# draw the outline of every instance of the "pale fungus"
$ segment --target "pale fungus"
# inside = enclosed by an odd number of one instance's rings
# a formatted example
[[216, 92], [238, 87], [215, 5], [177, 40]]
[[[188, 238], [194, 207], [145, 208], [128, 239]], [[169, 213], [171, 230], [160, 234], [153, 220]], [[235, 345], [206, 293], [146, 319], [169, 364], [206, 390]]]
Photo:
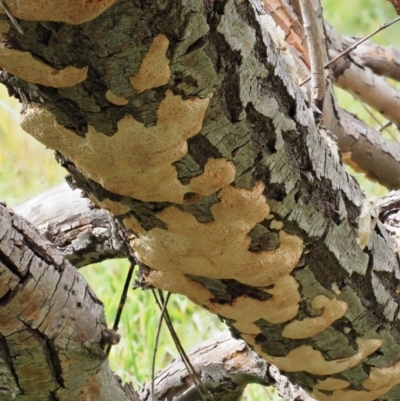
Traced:
[[288, 372], [300, 372], [302, 371], [317, 375], [326, 376], [342, 372], [355, 366], [382, 346], [382, 340], [378, 339], [366, 339], [358, 338], [356, 341], [358, 345], [358, 353], [352, 356], [336, 360], [326, 360], [320, 351], [313, 349], [311, 346], [303, 345], [290, 351], [285, 357], [277, 357], [266, 354], [257, 343], [254, 347], [257, 353], [270, 363], [275, 365], [281, 370]]
[[320, 316], [311, 318], [307, 317], [302, 320], [293, 321], [286, 326], [285, 327], [282, 333], [283, 337], [294, 339], [302, 339], [311, 337], [321, 332], [331, 325], [334, 321], [339, 319], [344, 316], [348, 306], [345, 302], [337, 300], [336, 298], [330, 299], [323, 295], [318, 295], [312, 300], [311, 305], [313, 309], [324, 309]]
[[72, 66], [68, 66], [61, 70], [58, 70], [34, 58], [30, 53], [8, 48], [2, 44], [0, 44], [0, 66], [6, 71], [28, 82], [56, 88], [64, 88], [74, 86], [83, 81], [87, 78], [88, 67], [78, 68]]
[[130, 82], [133, 88], [140, 92], [167, 84], [169, 80], [171, 73], [169, 65], [169, 61], [166, 56], [166, 52], [168, 48], [169, 42], [168, 38], [165, 35], [161, 34], [156, 36], [153, 41], [148, 52], [143, 59], [139, 71], [134, 75], [130, 77]]
[[[56, 0], [37, 0], [33, 1], [7, 0], [7, 4], [13, 16], [19, 19], [34, 21], [47, 21], [64, 22], [77, 25], [90, 21], [98, 16], [115, 3], [116, 0]], [[0, 7], [0, 12], [4, 12]]]
[[[194, 177], [188, 185], [184, 185], [179, 181], [176, 168], [172, 164], [187, 153], [187, 139], [195, 135], [201, 130], [204, 114], [208, 106], [209, 99], [192, 98], [184, 99], [168, 90], [157, 111], [157, 125], [148, 128], [128, 115], [118, 122], [118, 131], [112, 136], [107, 136], [97, 132], [90, 125], [84, 138], [60, 125], [49, 111], [32, 105], [24, 114], [21, 125], [25, 131], [50, 148], [60, 151], [64, 156], [70, 159], [83, 174], [97, 182], [110, 191], [120, 195], [129, 196], [144, 201], [186, 203], [185, 193], [195, 193], [197, 198], [210, 195], [235, 180], [235, 168], [232, 162], [222, 159], [210, 159], [204, 166], [204, 177], [200, 176]], [[186, 115], [185, 119], [181, 120], [181, 115]]]
[[129, 102], [127, 99], [120, 97], [115, 94], [110, 90], [108, 90], [105, 95], [107, 100], [111, 103], [115, 104], [120, 106], [128, 104]]

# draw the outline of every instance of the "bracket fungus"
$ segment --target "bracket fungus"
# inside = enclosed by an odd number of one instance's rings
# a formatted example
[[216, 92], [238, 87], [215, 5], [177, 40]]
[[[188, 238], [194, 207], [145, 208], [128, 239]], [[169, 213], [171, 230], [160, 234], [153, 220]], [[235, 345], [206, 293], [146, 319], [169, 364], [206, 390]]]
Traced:
[[136, 239], [131, 244], [141, 262], [155, 269], [166, 271], [178, 271], [184, 274], [191, 274], [197, 276], [206, 276], [218, 279], [226, 279], [233, 278], [244, 284], [259, 287], [271, 285], [294, 269], [303, 251], [303, 241], [297, 236], [288, 234], [282, 229], [279, 234], [281, 245], [276, 250], [257, 253], [249, 251], [251, 239], [248, 234], [251, 229], [268, 215], [270, 209], [262, 193], [264, 186], [260, 182], [251, 190], [229, 186], [223, 188], [218, 194], [220, 201], [209, 208], [215, 220], [206, 224], [199, 223], [192, 214], [170, 205], [156, 216], [165, 223], [168, 229], [154, 228]]
[[330, 299], [323, 295], [318, 295], [312, 300], [311, 305], [313, 309], [324, 309], [320, 316], [311, 318], [307, 317], [302, 320], [293, 321], [286, 326], [285, 327], [282, 333], [283, 337], [294, 339], [302, 339], [311, 337], [321, 332], [331, 325], [334, 321], [343, 317], [348, 307], [347, 303], [336, 299]]
[[28, 82], [56, 88], [63, 88], [75, 86], [87, 78], [88, 67], [78, 68], [72, 66], [68, 66], [61, 70], [58, 70], [34, 58], [30, 53], [8, 48], [4, 45], [0, 43], [0, 66], [6, 71]]
[[316, 389], [328, 391], [331, 391], [338, 390], [346, 388], [350, 386], [350, 384], [348, 381], [334, 378], [330, 377], [324, 380], [319, 380], [316, 385], [312, 386]]
[[[157, 125], [148, 128], [128, 115], [118, 122], [118, 131], [111, 137], [98, 133], [90, 126], [84, 138], [76, 134], [57, 123], [55, 118], [49, 111], [33, 106], [24, 113], [21, 124], [22, 128], [51, 149], [57, 150], [72, 161], [80, 171], [110, 191], [120, 195], [129, 196], [144, 201], [186, 203], [185, 194], [190, 193], [196, 194], [197, 198], [210, 195], [234, 181], [236, 172], [233, 163], [225, 159], [208, 159], [202, 175], [192, 178], [188, 185], [184, 185], [179, 181], [176, 168], [171, 164], [185, 156], [188, 150], [187, 139], [195, 135], [201, 130], [204, 115], [210, 99], [190, 98], [186, 100], [167, 89], [157, 111]], [[186, 116], [185, 120], [180, 119], [182, 115]]]
[[171, 73], [169, 65], [169, 61], [166, 55], [169, 43], [169, 41], [165, 35], [160, 34], [155, 37], [148, 52], [143, 59], [139, 70], [137, 73], [130, 77], [130, 82], [133, 88], [140, 92], [167, 84], [169, 80]]
[[164, 272], [153, 270], [145, 277], [149, 283], [157, 288], [174, 293], [181, 294], [187, 296], [190, 300], [199, 305], [204, 306], [210, 305], [210, 301], [213, 297], [213, 294], [204, 286], [200, 283], [193, 280], [180, 273]]
[[303, 345], [290, 351], [285, 357], [277, 357], [266, 354], [256, 342], [253, 338], [253, 345], [256, 352], [270, 363], [275, 365], [281, 370], [287, 372], [299, 372], [304, 371], [316, 375], [327, 376], [342, 372], [355, 366], [367, 357], [380, 348], [382, 344], [382, 340], [378, 339], [369, 339], [357, 338], [356, 341], [358, 345], [358, 352], [352, 356], [335, 360], [326, 360], [320, 351], [314, 349], [308, 345]]
[[230, 304], [220, 304], [214, 303], [209, 308], [212, 312], [222, 316], [236, 321], [233, 325], [242, 333], [251, 334], [256, 334], [260, 332], [260, 328], [254, 324], [256, 320], [263, 319], [270, 323], [277, 324], [285, 322], [291, 319], [297, 315], [301, 298], [298, 289], [299, 285], [293, 276], [287, 275], [277, 281], [273, 289], [266, 290], [264, 291], [273, 295], [270, 299], [263, 301], [244, 295], [237, 298]]
[[[87, 22], [95, 18], [101, 14], [117, 1], [115, 0], [56, 0], [37, 0], [33, 1], [29, 0], [7, 0], [7, 4], [13, 16], [19, 19], [34, 21], [47, 21], [64, 22], [76, 25]], [[4, 11], [0, 7], [0, 12]]]

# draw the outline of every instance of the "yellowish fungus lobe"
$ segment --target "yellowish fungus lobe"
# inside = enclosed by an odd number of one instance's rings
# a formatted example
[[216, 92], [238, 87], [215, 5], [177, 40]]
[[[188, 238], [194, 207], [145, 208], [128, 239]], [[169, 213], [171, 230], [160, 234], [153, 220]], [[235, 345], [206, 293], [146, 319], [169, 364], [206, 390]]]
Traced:
[[105, 95], [107, 100], [111, 103], [122, 106], [123, 105], [128, 104], [128, 100], [124, 98], [120, 97], [116, 95], [110, 90], [108, 90]]
[[211, 311], [224, 317], [235, 320], [234, 326], [242, 333], [252, 334], [256, 334], [260, 332], [260, 328], [252, 323], [260, 319], [263, 319], [271, 323], [282, 323], [291, 319], [297, 315], [301, 298], [298, 289], [299, 284], [291, 275], [287, 275], [275, 282], [274, 289], [264, 290], [274, 296], [266, 301], [261, 301], [244, 295], [235, 299], [232, 304], [213, 304], [208, 307]]
[[325, 360], [321, 352], [307, 345], [303, 345], [291, 351], [284, 357], [277, 357], [271, 356], [265, 353], [258, 344], [253, 344], [256, 352], [266, 360], [280, 369], [287, 372], [299, 372], [304, 371], [316, 375], [327, 376], [342, 372], [355, 366], [382, 346], [382, 340], [378, 339], [367, 339], [357, 338], [357, 343], [359, 348], [358, 353], [350, 357], [334, 360]]
[[213, 297], [212, 293], [205, 287], [201, 284], [189, 278], [182, 274], [168, 272], [164, 272], [153, 270], [146, 278], [149, 283], [155, 287], [173, 293], [178, 293], [187, 296], [190, 300], [199, 305], [204, 306], [211, 305], [210, 301]]
[[343, 389], [351, 385], [348, 381], [334, 378], [331, 377], [324, 380], [321, 380], [313, 387], [320, 390], [331, 391]]
[[281, 230], [283, 227], [283, 223], [279, 221], [275, 220], [271, 220], [273, 221], [270, 224], [270, 228], [272, 229]]
[[132, 231], [134, 234], [139, 235], [144, 235], [146, 232], [142, 227], [135, 217], [129, 217], [122, 220], [125, 227]]
[[300, 321], [299, 320], [289, 323], [284, 329], [282, 333], [283, 337], [294, 339], [302, 339], [311, 337], [321, 332], [331, 325], [334, 321], [339, 319], [344, 316], [348, 306], [345, 302], [334, 299], [330, 299], [323, 295], [317, 295], [312, 301], [311, 306], [315, 309], [324, 309], [320, 316], [312, 318], [307, 317]]
[[153, 42], [148, 52], [144, 57], [139, 71], [134, 75], [130, 77], [130, 82], [133, 88], [140, 92], [167, 84], [169, 80], [171, 73], [169, 65], [169, 59], [165, 56], [168, 49], [169, 41], [165, 35], [161, 34], [154, 38]]
[[10, 25], [6, 22], [8, 21], [0, 21], [0, 40], [4, 40], [3, 34], [8, 32], [10, 27]]
[[0, 66], [6, 71], [28, 82], [56, 88], [60, 88], [71, 87], [85, 80], [87, 76], [88, 67], [81, 68], [81, 69], [70, 66], [66, 67], [62, 70], [58, 70], [36, 59], [28, 52], [24, 52], [12, 49], [8, 49], [4, 45], [0, 44]]
[[111, 199], [104, 199], [100, 202], [93, 194], [89, 194], [88, 196], [91, 201], [97, 206], [110, 212], [115, 215], [122, 215], [128, 213], [130, 210], [129, 206], [123, 204], [119, 202], [110, 200]]
[[[195, 135], [201, 130], [203, 118], [210, 99], [191, 98], [185, 100], [168, 90], [157, 111], [157, 126], [147, 127], [130, 116], [124, 117], [118, 124], [118, 132], [110, 137], [96, 132], [93, 127], [88, 127], [88, 132], [84, 138], [58, 124], [51, 113], [41, 108], [32, 107], [24, 114], [21, 125], [23, 129], [47, 146], [60, 152], [72, 161], [83, 174], [99, 183], [109, 191], [141, 200], [158, 202], [167, 201], [183, 204], [211, 194], [234, 181], [236, 172], [234, 165], [225, 159], [211, 159], [206, 163], [203, 175], [193, 178], [188, 185], [182, 185], [178, 179], [176, 168], [171, 164], [183, 157], [187, 152], [188, 148], [186, 140]], [[190, 199], [184, 199], [187, 193], [191, 194]]]
[[157, 270], [177, 272], [220, 279], [236, 279], [244, 284], [260, 287], [267, 286], [275, 283], [281, 278], [289, 274], [295, 267], [301, 255], [303, 248], [303, 242], [299, 237], [288, 234], [282, 230], [279, 234], [281, 245], [277, 250], [256, 253], [248, 251], [251, 241], [248, 232], [268, 215], [269, 207], [262, 193], [264, 186], [261, 182], [251, 190], [229, 186], [222, 189], [219, 193], [220, 202], [211, 206], [210, 210], [215, 220], [207, 224], [199, 223], [191, 213], [184, 212], [173, 206], [167, 208], [157, 214], [158, 218], [167, 224], [168, 230], [155, 228], [133, 240], [132, 245], [140, 261], [145, 264]]
[[[115, 0], [36, 0], [32, 1], [28, 0], [23, 1], [19, 0], [6, 0], [12, 14], [16, 17], [23, 20], [38, 21], [49, 21], [64, 22], [77, 25], [91, 20], [97, 17], [117, 1]], [[4, 11], [0, 7], [0, 12]]]

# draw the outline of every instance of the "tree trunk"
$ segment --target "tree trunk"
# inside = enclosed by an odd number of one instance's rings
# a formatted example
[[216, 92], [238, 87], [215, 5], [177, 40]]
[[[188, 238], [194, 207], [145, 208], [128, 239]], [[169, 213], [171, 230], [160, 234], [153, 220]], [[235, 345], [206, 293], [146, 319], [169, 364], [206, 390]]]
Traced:
[[[235, 336], [243, 338], [265, 360], [275, 365], [318, 400], [357, 400], [396, 399], [400, 398], [398, 259], [393, 250], [390, 237], [379, 220], [376, 206], [366, 202], [357, 182], [345, 172], [339, 156], [295, 80], [295, 67], [272, 20], [257, 1], [194, 1], [179, 2], [119, 0], [90, 3], [69, 10], [69, 2], [57, 2], [33, 9], [10, 0], [10, 10], [21, 21], [24, 37], [13, 27], [3, 29], [5, 40], [0, 54], [1, 80], [24, 104], [22, 125], [27, 132], [57, 152], [58, 160], [70, 171], [72, 183], [83, 189], [94, 203], [113, 212], [133, 235], [130, 242], [142, 267], [141, 275], [151, 286], [183, 294], [224, 319]], [[15, 399], [28, 399], [21, 383]], [[7, 320], [0, 320], [4, 342], [7, 336]], [[36, 327], [33, 318], [25, 323], [27, 328]], [[51, 283], [44, 293], [51, 300]], [[71, 383], [77, 390], [84, 382]], [[35, 378], [29, 384], [41, 386]], [[55, 399], [63, 399], [60, 389]]]

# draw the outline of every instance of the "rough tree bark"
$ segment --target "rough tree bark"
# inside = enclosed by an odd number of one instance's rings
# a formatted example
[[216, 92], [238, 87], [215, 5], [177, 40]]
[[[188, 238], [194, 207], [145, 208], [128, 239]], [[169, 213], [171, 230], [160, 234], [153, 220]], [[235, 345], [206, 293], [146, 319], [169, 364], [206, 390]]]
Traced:
[[[21, 20], [24, 37], [2, 19], [0, 27], [4, 38], [0, 54], [0, 79], [23, 104], [23, 128], [57, 153], [57, 158], [71, 174], [70, 182], [84, 190], [95, 204], [111, 211], [132, 234], [130, 244], [141, 264], [141, 278], [151, 286], [183, 294], [225, 320], [234, 336], [243, 338], [265, 361], [272, 363], [319, 401], [400, 399], [399, 262], [388, 233], [378, 218], [377, 206], [366, 201], [356, 181], [346, 173], [337, 152], [297, 84], [294, 65], [272, 19], [257, 0], [233, 1], [190, 0], [183, 2], [115, 0], [89, 2], [8, 1], [12, 13]], [[2, 208], [0, 245], [2, 290], [0, 318], [3, 400], [132, 399], [127, 387], [125, 393], [110, 372], [102, 347], [108, 341], [117, 341], [107, 329], [96, 298], [69, 264], [34, 236], [24, 224]], [[73, 285], [81, 284], [77, 301]], [[44, 368], [38, 377], [30, 367]]]

